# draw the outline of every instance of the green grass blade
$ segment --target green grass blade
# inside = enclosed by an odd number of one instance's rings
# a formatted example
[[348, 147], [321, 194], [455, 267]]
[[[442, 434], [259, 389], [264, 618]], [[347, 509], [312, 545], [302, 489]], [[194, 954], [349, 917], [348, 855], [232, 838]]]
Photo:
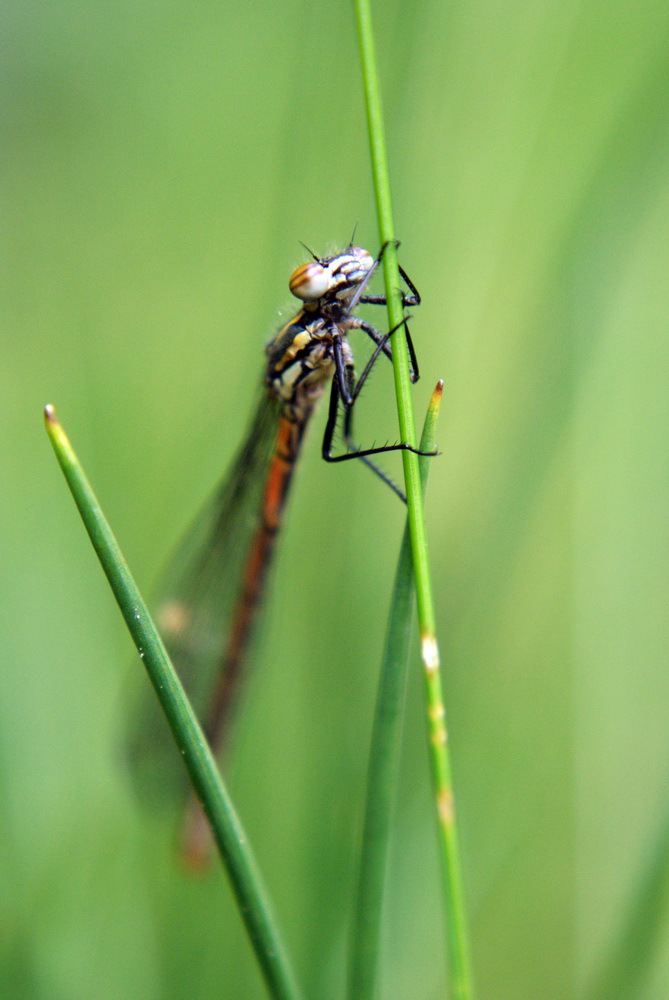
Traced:
[[[349, 986], [348, 1000], [372, 1000], [376, 984], [384, 890], [391, 822], [398, 779], [403, 708], [413, 620], [414, 594], [409, 528], [407, 523], [402, 540], [391, 600], [386, 640], [380, 674], [368, 770], [368, 781], [356, 903], [353, 918], [350, 948]], [[435, 437], [443, 387], [441, 380], [435, 389], [428, 409], [421, 439], [421, 450], [432, 451], [435, 447]], [[420, 458], [421, 485], [424, 493], [428, 475], [430, 458]]]
[[68, 438], [56, 417], [53, 407], [47, 406], [45, 412], [46, 429], [91, 541], [161, 704], [194, 787], [206, 813], [270, 995], [275, 1000], [300, 1000], [300, 994], [272, 910], [268, 895], [247, 838], [224, 785], [209, 747], [109, 525]]
[[[403, 457], [412, 555], [425, 682], [425, 692], [431, 766], [444, 886], [449, 952], [449, 972], [452, 997], [456, 1000], [471, 1000], [473, 992], [459, 845], [439, 662], [418, 458], [415, 454], [404, 450]], [[354, 0], [380, 237], [382, 244], [390, 242], [383, 260], [388, 312], [389, 328], [397, 327], [403, 317], [383, 117], [370, 5], [369, 0]], [[395, 336], [392, 341], [398, 416], [402, 441], [415, 447], [415, 425], [412, 408], [408, 350], [404, 336]]]
[[666, 928], [666, 921], [669, 910], [669, 816], [659, 833], [653, 856], [649, 859], [646, 870], [642, 873], [635, 886], [634, 895], [623, 924], [611, 948], [610, 953], [593, 986], [587, 995], [588, 1000], [634, 1000], [643, 994], [645, 982], [652, 968], [652, 960]]

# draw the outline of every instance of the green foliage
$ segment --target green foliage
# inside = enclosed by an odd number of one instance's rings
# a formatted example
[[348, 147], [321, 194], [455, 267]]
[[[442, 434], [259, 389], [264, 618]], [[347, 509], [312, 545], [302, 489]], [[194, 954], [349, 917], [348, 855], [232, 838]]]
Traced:
[[[427, 511], [438, 632], [442, 638], [479, 1000], [587, 998], [644, 886], [664, 825], [669, 751], [667, 445], [668, 416], [667, 8], [656, 1], [580, 4], [385, 4], [376, 17], [400, 259], [424, 296], [412, 326], [424, 377], [413, 393], [420, 414], [438, 376], [445, 379], [439, 458], [432, 465]], [[267, 339], [303, 240], [319, 252], [355, 239], [378, 249], [350, 6], [254, 5], [10, 4], [4, 15], [12, 56], [5, 71], [5, 185], [10, 226], [2, 333], [3, 462], [0, 717], [0, 980], [8, 996], [29, 1000], [261, 998], [264, 988], [221, 873], [193, 883], [175, 864], [172, 844], [180, 802], [159, 816], [138, 799], [123, 752], [126, 711], [144, 680], [43, 436], [40, 409], [51, 400], [71, 432], [143, 590], [228, 461], [245, 426]], [[365, 469], [324, 466], [314, 426], [292, 499], [275, 575], [268, 632], [238, 732], [231, 777], [234, 796], [267, 877], [308, 997], [340, 996], [373, 695], [403, 510]], [[444, 994], [443, 942], [417, 668], [410, 686], [396, 834], [393, 842], [381, 998], [429, 1000]], [[362, 400], [361, 438], [394, 438], [391, 374], [379, 370]], [[633, 1000], [665, 1000], [669, 975], [666, 922], [660, 925]]]

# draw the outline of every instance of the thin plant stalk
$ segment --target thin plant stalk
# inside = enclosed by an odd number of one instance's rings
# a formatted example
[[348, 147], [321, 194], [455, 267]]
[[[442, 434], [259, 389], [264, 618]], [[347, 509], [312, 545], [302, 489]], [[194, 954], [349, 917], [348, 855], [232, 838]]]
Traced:
[[[408, 451], [403, 451], [408, 513], [425, 684], [426, 708], [431, 766], [443, 877], [449, 951], [449, 974], [452, 997], [456, 1000], [471, 1000], [473, 992], [463, 885], [445, 712], [442, 690], [420, 479], [418, 456]], [[370, 5], [369, 0], [354, 0], [380, 239], [382, 244], [389, 244], [383, 260], [390, 329], [401, 323], [403, 315], [384, 126]], [[393, 337], [393, 358], [401, 440], [415, 447], [416, 438], [411, 397], [408, 350], [405, 337]]]
[[[348, 1000], [372, 1000], [376, 987], [384, 892], [392, 817], [398, 780], [403, 710], [413, 622], [414, 594], [409, 530], [407, 524], [403, 536], [391, 600], [385, 644], [380, 674], [368, 769], [368, 778], [357, 892], [351, 931]], [[441, 380], [434, 390], [427, 413], [420, 444], [421, 451], [432, 451], [435, 447], [435, 435], [443, 388]], [[430, 459], [422, 456], [419, 462], [423, 494], [427, 483]]]
[[56, 417], [53, 407], [47, 406], [45, 412], [46, 428], [57, 458], [116, 600], [158, 697], [193, 785], [211, 825], [212, 831], [270, 995], [273, 1000], [302, 1000], [276, 921], [266, 888], [247, 838], [193, 710], [103, 512], [68, 438]]

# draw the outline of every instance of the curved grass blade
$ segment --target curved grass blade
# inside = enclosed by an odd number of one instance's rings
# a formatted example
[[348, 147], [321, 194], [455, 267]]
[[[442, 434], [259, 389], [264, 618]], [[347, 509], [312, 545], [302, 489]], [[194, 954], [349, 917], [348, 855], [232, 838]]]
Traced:
[[208, 818], [242, 916], [270, 995], [275, 1000], [300, 1000], [300, 993], [280, 935], [266, 889], [249, 843], [194, 713], [122, 554], [69, 440], [57, 419], [53, 407], [48, 406], [45, 411], [46, 429], [91, 541], [158, 697], [191, 780]]

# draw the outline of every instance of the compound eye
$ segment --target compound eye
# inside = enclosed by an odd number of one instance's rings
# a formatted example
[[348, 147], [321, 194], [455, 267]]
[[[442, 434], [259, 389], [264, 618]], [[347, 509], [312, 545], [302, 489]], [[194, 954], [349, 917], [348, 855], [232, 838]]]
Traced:
[[320, 264], [316, 262], [309, 262], [298, 267], [291, 276], [289, 282], [289, 287], [292, 294], [303, 301], [313, 301], [322, 297], [328, 289], [330, 282], [329, 272]]

